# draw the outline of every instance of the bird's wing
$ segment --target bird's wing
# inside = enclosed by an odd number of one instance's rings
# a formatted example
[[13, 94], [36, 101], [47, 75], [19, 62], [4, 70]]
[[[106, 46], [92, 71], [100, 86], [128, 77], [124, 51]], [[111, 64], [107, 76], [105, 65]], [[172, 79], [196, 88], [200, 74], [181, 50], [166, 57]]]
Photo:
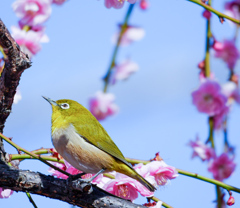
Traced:
[[122, 153], [116, 145], [112, 140], [106, 131], [98, 121], [94, 118], [91, 123], [90, 125], [89, 122], [85, 123], [86, 122], [81, 122], [81, 124], [78, 123], [78, 125], [74, 124], [74, 126], [76, 130], [77, 133], [88, 142], [100, 149], [116, 158], [121, 161], [127, 165], [132, 168], [131, 164], [127, 162], [125, 158]]

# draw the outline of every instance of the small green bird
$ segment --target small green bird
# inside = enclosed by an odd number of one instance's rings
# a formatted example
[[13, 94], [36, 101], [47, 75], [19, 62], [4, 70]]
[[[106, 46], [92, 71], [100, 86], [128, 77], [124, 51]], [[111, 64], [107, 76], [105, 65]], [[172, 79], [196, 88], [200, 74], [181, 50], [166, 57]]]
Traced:
[[76, 101], [65, 99], [54, 101], [46, 97], [42, 97], [45, 99], [52, 105], [52, 126], [51, 131], [53, 144], [58, 153], [75, 168], [84, 172], [85, 173], [91, 173], [99, 175], [100, 173], [114, 171], [124, 174], [138, 181], [152, 192], [157, 189], [134, 170], [131, 165], [126, 160], [122, 153], [96, 118], [84, 107]]

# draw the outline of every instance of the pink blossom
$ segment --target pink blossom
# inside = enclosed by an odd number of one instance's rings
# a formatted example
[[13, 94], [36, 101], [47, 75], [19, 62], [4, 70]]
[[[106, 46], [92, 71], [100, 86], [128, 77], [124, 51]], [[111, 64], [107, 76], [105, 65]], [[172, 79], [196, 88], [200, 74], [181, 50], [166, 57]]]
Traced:
[[233, 0], [235, 1], [227, 2], [225, 4], [225, 13], [229, 16], [234, 18], [240, 20], [240, 0]]
[[[142, 176], [156, 188], [158, 187], [157, 181], [156, 181], [154, 176], [152, 175], [150, 175], [150, 173], [148, 169], [148, 166], [146, 165], [142, 165], [144, 164], [140, 163], [136, 165], [135, 164], [134, 169]], [[151, 194], [153, 193], [151, 192], [150, 192]], [[142, 193], [141, 195], [143, 195]]]
[[13, 103], [16, 104], [22, 99], [21, 93], [18, 87], [16, 93], [17, 94], [15, 94]]
[[127, 1], [132, 4], [133, 4], [138, 0], [105, 0], [105, 5], [107, 8], [111, 8], [112, 7], [116, 9], [119, 9], [123, 7], [125, 1]]
[[104, 93], [100, 91], [98, 91], [95, 95], [95, 96], [91, 98], [89, 102], [90, 106], [90, 110], [93, 115], [99, 120], [102, 120], [109, 116], [113, 115], [117, 113], [119, 109], [117, 105], [114, 103], [115, 97], [113, 94], [109, 93]]
[[145, 10], [149, 8], [149, 0], [140, 0], [140, 8], [143, 10]]
[[153, 196], [153, 193], [151, 192], [145, 187], [137, 181], [132, 178], [131, 178], [119, 173], [116, 173], [115, 179], [111, 180], [103, 186], [103, 189], [115, 195], [128, 200], [132, 200], [131, 201], [137, 198], [138, 196], [138, 191], [141, 195], [149, 197]]
[[227, 100], [226, 96], [224, 96], [221, 92], [221, 88], [219, 84], [215, 81], [214, 81], [207, 79], [205, 82], [201, 83], [200, 87], [192, 93], [193, 104], [196, 105], [197, 108], [199, 112], [206, 113], [210, 116], [214, 116], [214, 115], [218, 114], [225, 108]]
[[9, 198], [13, 193], [14, 192], [10, 189], [5, 189], [0, 187], [0, 198]]
[[189, 144], [193, 149], [194, 153], [193, 151], [192, 158], [193, 158], [197, 156], [201, 158], [202, 161], [209, 160], [210, 160], [210, 159], [215, 157], [215, 152], [213, 148], [209, 147], [201, 142], [197, 136], [196, 141], [190, 141]]
[[234, 172], [236, 165], [233, 161], [233, 158], [228, 158], [230, 157], [226, 154], [228, 153], [224, 153], [217, 157], [212, 161], [210, 161], [208, 170], [213, 173], [213, 176], [216, 180], [223, 181], [223, 179], [225, 179], [231, 176], [232, 173]]
[[47, 20], [50, 16], [52, 10], [51, 7], [51, 0], [16, 0], [12, 5], [13, 9], [18, 17], [21, 18], [20, 21], [21, 24], [24, 25], [32, 26], [36, 25], [41, 24]]
[[[132, 26], [128, 26], [122, 37], [120, 45], [123, 46], [127, 46], [133, 42], [135, 41], [139, 41], [145, 36], [145, 32], [143, 28]], [[115, 44], [117, 44], [118, 39], [119, 35], [119, 33], [116, 33], [112, 38], [112, 42]], [[122, 27], [121, 24], [120, 27]]]
[[203, 17], [204, 17], [209, 20], [211, 17], [211, 12], [207, 10], [206, 9], [203, 13]]
[[153, 161], [151, 162], [146, 165], [138, 165], [134, 167], [138, 173], [144, 177], [145, 178], [149, 178], [149, 180], [148, 181], [155, 185], [151, 179], [150, 176], [153, 176], [157, 184], [162, 186], [167, 184], [168, 180], [170, 180], [175, 178], [179, 175], [178, 174], [175, 168], [166, 164], [163, 160], [161, 161]]
[[115, 66], [114, 71], [111, 77], [111, 83], [114, 84], [118, 80], [124, 80], [128, 78], [131, 74], [139, 70], [139, 67], [137, 63], [133, 62], [129, 59], [128, 59], [124, 61], [120, 64]]
[[150, 174], [150, 175], [154, 176], [157, 183], [157, 184], [163, 186], [164, 184], [165, 186], [168, 181], [175, 178], [179, 175], [178, 174], [175, 168], [166, 164], [164, 161], [152, 161], [146, 165]]
[[110, 193], [122, 198], [133, 201], [135, 199], [138, 197], [138, 193], [137, 191], [136, 184], [135, 180], [129, 177], [124, 177], [121, 179], [115, 179], [111, 180], [106, 184], [104, 185], [103, 189]]
[[59, 5], [61, 5], [67, 1], [68, 0], [52, 0], [52, 3]]
[[218, 129], [222, 128], [223, 122], [224, 122], [226, 117], [229, 112], [229, 107], [227, 106], [225, 106], [220, 113], [216, 114], [213, 118], [214, 120], [214, 129]]
[[228, 99], [228, 103], [230, 104], [234, 101], [236, 101], [239, 105], [240, 103], [240, 91], [236, 83], [231, 81], [229, 81], [223, 85], [222, 88], [222, 92]]
[[213, 45], [213, 49], [215, 50], [215, 57], [223, 59], [227, 64], [229, 68], [229, 69], [233, 70], [238, 59], [239, 59], [240, 55], [235, 43], [235, 41], [231, 40], [224, 40], [223, 44], [222, 42], [215, 41]]
[[11, 27], [12, 31], [12, 35], [13, 37], [20, 46], [22, 51], [27, 54], [31, 57], [41, 50], [41, 45], [40, 43], [48, 42], [49, 40], [47, 36], [41, 32], [36, 32], [31, 30], [27, 32], [26, 31], [14, 26]]

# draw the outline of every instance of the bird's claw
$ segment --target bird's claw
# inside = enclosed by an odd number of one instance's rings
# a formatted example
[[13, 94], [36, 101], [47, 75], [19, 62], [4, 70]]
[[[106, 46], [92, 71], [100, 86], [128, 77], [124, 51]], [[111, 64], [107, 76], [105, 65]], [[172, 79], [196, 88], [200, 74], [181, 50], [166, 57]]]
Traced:
[[74, 175], [70, 175], [67, 180], [67, 183], [73, 187], [74, 189], [79, 190], [82, 192], [88, 193], [88, 194], [92, 193], [93, 189], [92, 188], [91, 180], [89, 179], [83, 179], [80, 177], [86, 174], [84, 173], [79, 173], [81, 174]]
[[72, 181], [72, 186], [73, 188], [81, 191], [88, 194], [92, 193], [93, 191], [92, 185], [90, 180], [86, 179], [78, 179], [74, 181]]

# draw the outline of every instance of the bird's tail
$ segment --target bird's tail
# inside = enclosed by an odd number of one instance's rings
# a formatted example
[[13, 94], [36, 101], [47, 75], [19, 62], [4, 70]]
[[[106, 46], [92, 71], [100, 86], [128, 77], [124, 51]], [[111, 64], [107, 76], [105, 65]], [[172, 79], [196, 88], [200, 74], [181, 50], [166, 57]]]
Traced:
[[134, 170], [132, 171], [136, 172], [133, 174], [135, 175], [129, 176], [135, 179], [139, 182], [149, 190], [152, 192], [154, 192], [156, 189], [153, 185], [144, 178]]
[[131, 167], [126, 165], [127, 164], [124, 164], [124, 168], [122, 169], [117, 170], [117, 172], [123, 173], [124, 174], [138, 181], [139, 182], [149, 190], [152, 192], [154, 192], [156, 189], [153, 185], [144, 178], [139, 174]]

